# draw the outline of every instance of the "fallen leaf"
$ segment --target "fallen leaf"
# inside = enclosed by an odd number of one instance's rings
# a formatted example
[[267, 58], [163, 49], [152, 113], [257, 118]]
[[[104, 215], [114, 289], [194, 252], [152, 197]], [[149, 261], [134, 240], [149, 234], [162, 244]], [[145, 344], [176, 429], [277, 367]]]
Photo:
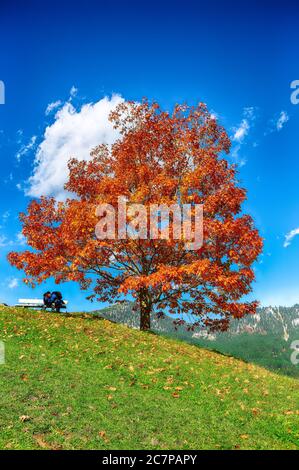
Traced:
[[99, 437], [101, 437], [105, 442], [109, 442], [109, 439], [108, 439], [105, 431], [101, 431], [98, 433]]
[[36, 434], [32, 436], [40, 447], [45, 449], [49, 449], [52, 447], [43, 439], [43, 435], [39, 434]]
[[19, 417], [19, 419], [21, 422], [25, 422], [31, 420], [31, 417], [27, 415], [23, 415]]

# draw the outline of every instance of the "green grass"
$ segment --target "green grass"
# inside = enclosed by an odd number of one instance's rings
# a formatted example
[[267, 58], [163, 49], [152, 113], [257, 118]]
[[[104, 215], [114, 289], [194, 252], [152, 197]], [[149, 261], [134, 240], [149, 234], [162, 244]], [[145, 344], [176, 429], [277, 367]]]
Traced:
[[0, 365], [0, 449], [240, 449], [299, 449], [299, 403], [298, 380], [277, 375], [256, 366], [184, 343], [131, 329], [86, 315], [67, 316], [0, 307], [0, 338], [6, 345], [6, 365]]
[[259, 365], [280, 374], [290, 376], [299, 379], [299, 366], [291, 363], [290, 357], [292, 352], [291, 345], [294, 340], [298, 339], [298, 331], [292, 331], [290, 337], [287, 342], [283, 339], [281, 335], [270, 332], [267, 335], [242, 333], [230, 336], [224, 332], [218, 336], [215, 341], [199, 340], [198, 344], [202, 347], [215, 350], [224, 354], [228, 354], [245, 361]]

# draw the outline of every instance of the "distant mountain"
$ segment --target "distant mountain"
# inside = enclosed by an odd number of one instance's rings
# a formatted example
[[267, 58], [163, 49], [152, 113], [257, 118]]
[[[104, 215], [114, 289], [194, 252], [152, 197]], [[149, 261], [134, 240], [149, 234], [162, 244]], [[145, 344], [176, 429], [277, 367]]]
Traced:
[[[152, 330], [157, 333], [166, 336], [174, 337], [196, 345], [215, 350], [224, 354], [232, 355], [241, 359], [258, 364], [281, 373], [299, 378], [299, 365], [293, 365], [290, 359], [292, 351], [291, 345], [294, 340], [299, 340], [299, 305], [297, 304], [292, 307], [265, 307], [258, 309], [257, 314], [245, 317], [239, 320], [232, 320], [229, 331], [222, 333], [210, 333], [206, 330], [189, 331], [184, 327], [175, 328], [172, 318], [166, 316], [160, 320], [152, 314]], [[122, 323], [134, 328], [139, 328], [139, 315], [132, 302], [123, 302], [94, 312], [102, 317], [118, 323]]]
[[295, 305], [292, 307], [265, 307], [259, 309], [256, 315], [244, 317], [238, 321], [233, 321], [230, 328], [229, 332], [231, 335], [243, 333], [245, 332], [249, 334], [257, 334], [266, 335], [270, 333], [281, 336], [281, 337], [286, 343], [295, 331], [298, 336], [299, 332], [299, 305]]

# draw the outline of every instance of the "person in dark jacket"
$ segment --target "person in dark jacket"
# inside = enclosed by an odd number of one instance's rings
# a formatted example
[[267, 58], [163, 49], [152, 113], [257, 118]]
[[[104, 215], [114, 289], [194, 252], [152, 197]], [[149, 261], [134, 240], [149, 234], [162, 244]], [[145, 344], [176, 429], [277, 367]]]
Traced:
[[51, 293], [50, 291], [46, 291], [48, 292], [44, 293], [43, 298], [44, 306], [48, 308], [51, 306], [51, 300], [50, 302], [51, 297]]
[[56, 312], [60, 312], [61, 307], [65, 304], [64, 303], [62, 299], [62, 295], [60, 292], [56, 291], [52, 292], [52, 293], [48, 291], [48, 292], [45, 293], [43, 297], [44, 303], [45, 308], [51, 308], [52, 310], [56, 309]]

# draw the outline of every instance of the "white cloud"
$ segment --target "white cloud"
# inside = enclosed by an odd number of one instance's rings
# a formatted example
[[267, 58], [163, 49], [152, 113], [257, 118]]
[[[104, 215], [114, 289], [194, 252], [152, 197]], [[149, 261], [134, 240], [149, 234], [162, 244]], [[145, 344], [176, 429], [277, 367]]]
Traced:
[[61, 100], [57, 100], [57, 101], [50, 103], [48, 105], [46, 109], [45, 114], [47, 115], [51, 114], [52, 111], [56, 109], [60, 106], [62, 105], [62, 104]]
[[123, 98], [119, 95], [113, 95], [110, 99], [106, 97], [94, 103], [85, 104], [77, 111], [73, 105], [69, 102], [65, 103], [62, 108], [57, 111], [54, 122], [45, 129], [44, 138], [37, 150], [35, 158], [35, 165], [32, 176], [29, 179], [29, 187], [25, 194], [35, 197], [46, 196], [52, 195], [59, 199], [64, 199], [66, 194], [63, 188], [68, 176], [67, 162], [71, 157], [75, 157], [81, 160], [89, 160], [91, 149], [102, 143], [112, 144], [119, 136], [112, 124], [108, 119], [109, 114], [119, 103], [123, 102]]
[[295, 236], [299, 235], [299, 228], [297, 228], [290, 231], [290, 232], [285, 235], [285, 238], [284, 245], [283, 245], [285, 248], [289, 246], [292, 240]]
[[265, 131], [264, 135], [267, 136], [267, 135], [277, 131], [277, 132], [281, 131], [290, 118], [286, 111], [282, 111], [269, 121], [268, 125], [268, 129]]
[[1, 248], [5, 247], [10, 246], [14, 243], [10, 240], [4, 235], [0, 234], [0, 246]]
[[22, 246], [26, 245], [26, 237], [21, 233], [23, 232], [18, 232], [16, 238], [17, 243]]
[[243, 118], [241, 122], [238, 127], [233, 128], [234, 135], [233, 133], [232, 139], [234, 142], [241, 143], [243, 142], [245, 138], [248, 134], [251, 127], [252, 122], [255, 120], [255, 109], [257, 108], [251, 107], [245, 107], [243, 110]]
[[243, 110], [243, 117], [238, 127], [232, 128], [233, 134], [231, 138], [233, 145], [232, 152], [231, 154], [233, 159], [241, 166], [245, 165], [246, 161], [245, 157], [240, 157], [240, 153], [241, 147], [244, 143], [246, 138], [248, 135], [253, 123], [256, 118], [255, 113], [257, 108], [253, 107], [245, 107]]
[[218, 113], [212, 109], [210, 111], [210, 115], [211, 119], [218, 120], [219, 120], [220, 117]]
[[70, 98], [72, 98], [76, 96], [78, 92], [78, 89], [74, 86], [73, 85], [70, 91]]
[[[45, 114], [47, 115], [51, 114], [54, 110], [62, 106], [63, 104], [64, 103], [60, 100], [58, 100], [51, 103], [49, 103], [46, 109]], [[71, 102], [74, 97], [76, 97], [76, 96], [78, 92], [78, 88], [77, 88], [74, 86], [72, 86], [69, 92], [69, 95], [68, 102]]]
[[287, 113], [285, 111], [281, 111], [281, 112], [278, 119], [276, 123], [276, 128], [279, 132], [281, 130], [286, 123], [287, 122], [289, 121], [289, 117]]
[[4, 235], [0, 235], [0, 247], [2, 247], [6, 246], [6, 242], [7, 240], [5, 236]]
[[238, 128], [236, 128], [234, 134], [232, 138], [233, 141], [240, 143], [242, 143], [247, 134], [248, 134], [250, 127], [249, 123], [247, 119], [243, 119], [240, 124]]
[[245, 117], [249, 119], [250, 121], [255, 120], [256, 116], [256, 112], [258, 108], [253, 106], [249, 107], [245, 107], [243, 110], [243, 113]]
[[20, 161], [22, 157], [26, 155], [28, 152], [34, 148], [37, 138], [37, 136], [32, 136], [30, 140], [27, 145], [22, 145], [19, 151], [17, 152], [16, 157], [17, 160]]
[[20, 144], [21, 144], [23, 136], [24, 131], [21, 129], [20, 128], [17, 132], [17, 143]]
[[3, 248], [13, 246], [17, 246], [17, 245], [21, 246], [25, 246], [27, 242], [27, 241], [26, 237], [21, 233], [23, 232], [19, 232], [11, 239], [7, 238], [7, 236], [2, 234], [0, 234], [0, 248]]
[[9, 289], [13, 289], [17, 287], [18, 287], [19, 283], [19, 280], [16, 278], [12, 278], [12, 279], [8, 281], [8, 287]]
[[10, 216], [10, 211], [6, 210], [8, 211], [5, 211], [2, 215], [2, 221], [5, 223]]
[[246, 163], [246, 158], [244, 157], [240, 157], [239, 153], [240, 153], [241, 148], [241, 144], [238, 144], [234, 146], [231, 153], [232, 158], [237, 162], [240, 167], [244, 166]]

